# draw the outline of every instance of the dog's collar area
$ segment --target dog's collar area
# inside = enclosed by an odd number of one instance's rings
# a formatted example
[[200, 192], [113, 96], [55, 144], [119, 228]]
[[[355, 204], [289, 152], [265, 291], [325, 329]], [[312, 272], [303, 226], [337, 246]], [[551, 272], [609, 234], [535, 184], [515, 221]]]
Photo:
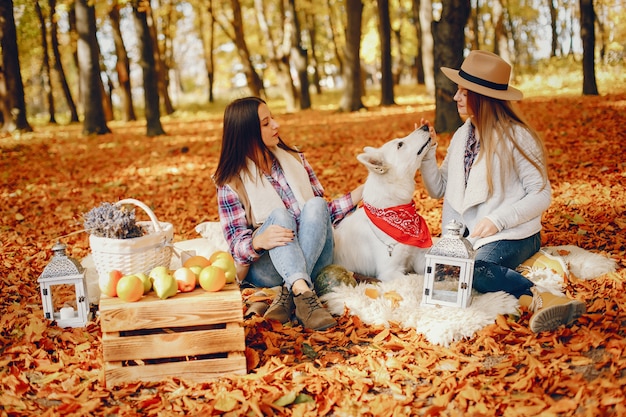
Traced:
[[[393, 238], [396, 242], [424, 248], [432, 246], [432, 239], [427, 225], [423, 217], [418, 214], [415, 206], [415, 202], [411, 201], [410, 203], [386, 208], [377, 208], [372, 206], [365, 201], [363, 205], [364, 211], [371, 223], [384, 233]], [[390, 257], [393, 250], [393, 246], [387, 245]]]

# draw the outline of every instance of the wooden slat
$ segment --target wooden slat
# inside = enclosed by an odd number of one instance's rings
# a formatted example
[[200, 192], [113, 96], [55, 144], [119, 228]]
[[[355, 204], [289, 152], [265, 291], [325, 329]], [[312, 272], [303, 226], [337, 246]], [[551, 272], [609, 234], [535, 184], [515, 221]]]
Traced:
[[135, 381], [152, 382], [157, 382], [169, 377], [179, 377], [191, 382], [205, 382], [222, 376], [225, 374], [235, 374], [244, 375], [247, 371], [245, 355], [241, 352], [232, 352], [225, 358], [180, 362], [167, 363], [151, 365], [118, 367], [120, 366], [109, 366], [109, 363], [105, 363], [105, 379], [106, 387], [110, 389], [117, 385]]
[[136, 336], [121, 336], [117, 333], [102, 333], [103, 356], [105, 361], [114, 361], [155, 359], [162, 358], [192, 356], [239, 351], [245, 351], [245, 340], [244, 329], [240, 323], [228, 323], [224, 329], [198, 330]]
[[222, 290], [217, 292], [208, 292], [200, 288], [188, 293], [180, 293], [173, 297], [164, 300], [160, 299], [152, 292], [144, 296], [139, 302], [125, 302], [116, 297], [101, 296], [99, 308], [102, 332], [110, 332], [131, 330], [178, 327], [215, 324], [233, 322], [243, 322], [243, 310], [241, 292], [236, 284], [230, 284]]

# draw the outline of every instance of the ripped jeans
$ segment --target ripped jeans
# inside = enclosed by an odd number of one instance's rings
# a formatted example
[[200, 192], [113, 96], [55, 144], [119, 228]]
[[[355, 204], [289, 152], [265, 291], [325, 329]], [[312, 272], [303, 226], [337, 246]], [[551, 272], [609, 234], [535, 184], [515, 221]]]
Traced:
[[503, 240], [490, 243], [481, 247], [476, 251], [475, 256], [473, 287], [476, 291], [483, 293], [499, 291], [503, 291], [513, 295], [518, 298], [522, 295], [532, 295], [530, 288], [534, 285], [531, 281], [515, 270], [518, 266], [539, 251], [541, 244], [540, 232], [527, 238], [518, 240]]
[[260, 233], [270, 225], [276, 224], [295, 231], [295, 236], [293, 241], [284, 246], [278, 246], [265, 252], [260, 258], [251, 264], [245, 281], [257, 287], [272, 287], [285, 285], [289, 290], [295, 281], [303, 279], [313, 288], [311, 277], [316, 277], [322, 268], [332, 263], [334, 241], [328, 203], [321, 197], [313, 197], [306, 202], [300, 214], [299, 228], [292, 213], [282, 208], [274, 209], [256, 233]]

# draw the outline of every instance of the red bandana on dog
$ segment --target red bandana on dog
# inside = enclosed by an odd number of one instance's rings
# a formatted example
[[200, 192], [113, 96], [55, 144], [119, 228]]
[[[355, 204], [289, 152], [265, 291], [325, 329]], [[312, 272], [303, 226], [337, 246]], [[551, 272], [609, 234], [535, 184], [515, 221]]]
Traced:
[[423, 217], [418, 214], [413, 201], [411, 203], [382, 209], [376, 208], [366, 203], [363, 204], [364, 210], [368, 218], [381, 230], [400, 243], [425, 248], [432, 246], [432, 239], [427, 225]]

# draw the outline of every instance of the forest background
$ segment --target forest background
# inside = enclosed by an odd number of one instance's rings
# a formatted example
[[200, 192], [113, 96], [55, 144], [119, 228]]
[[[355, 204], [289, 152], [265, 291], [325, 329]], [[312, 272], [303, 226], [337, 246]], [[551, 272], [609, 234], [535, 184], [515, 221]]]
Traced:
[[[436, 69], [442, 66], [458, 67], [467, 50], [483, 48], [497, 53], [514, 66], [513, 79], [518, 85], [533, 77], [541, 77], [558, 90], [569, 73], [583, 73], [581, 91], [585, 94], [598, 94], [595, 65], [616, 75], [623, 65], [626, 34], [623, 0], [579, 1], [517, 0], [513, 2], [393, 0], [366, 2], [359, 0], [245, 0], [133, 1], [6, 0], [0, 3], [2, 60], [0, 122], [4, 131], [31, 129], [30, 123], [73, 123], [82, 120], [85, 134], [109, 132], [107, 122], [115, 119], [128, 121], [145, 116], [148, 136], [165, 133], [160, 122], [161, 115], [172, 115], [177, 110], [206, 110], [246, 94], [274, 99], [274, 108], [291, 112], [316, 107], [355, 112], [371, 105], [397, 105], [394, 87], [413, 84], [422, 85], [436, 104], [436, 126], [439, 131], [452, 131], [460, 123], [452, 97], [456, 87]], [[363, 102], [368, 91], [377, 91], [377, 102]], [[330, 103], [319, 100], [323, 92], [335, 93]]]
[[[626, 92], [624, 69], [624, 11], [623, 2], [507, 2], [413, 2], [233, 1], [175, 2], [129, 3], [1, 0], [0, 5], [3, 70], [5, 80], [17, 60], [24, 98], [15, 94], [16, 79], [0, 91], [4, 131], [0, 136], [0, 233], [0, 416], [51, 415], [349, 415], [372, 416], [445, 415], [503, 415], [508, 416], [625, 415], [626, 325], [626, 199], [623, 185], [626, 169], [623, 157]], [[512, 84], [526, 92], [519, 107], [546, 140], [554, 202], [543, 218], [543, 245], [573, 244], [616, 259], [618, 271], [587, 281], [569, 278], [566, 294], [586, 301], [587, 312], [575, 325], [546, 334], [533, 334], [528, 328], [528, 315], [502, 317], [470, 338], [445, 347], [433, 345], [412, 329], [366, 325], [344, 313], [337, 327], [325, 332], [306, 332], [299, 326], [275, 326], [256, 317], [245, 321], [248, 375], [231, 375], [197, 384], [175, 377], [152, 383], [136, 382], [105, 388], [101, 332], [97, 316], [85, 328], [63, 329], [44, 318], [37, 279], [50, 259], [52, 244], [61, 239], [74, 259], [89, 255], [88, 235], [82, 232], [81, 215], [102, 202], [134, 197], [151, 207], [159, 219], [174, 224], [176, 240], [196, 238], [195, 225], [217, 219], [214, 186], [210, 180], [219, 152], [223, 106], [233, 98], [254, 93], [252, 67], [262, 81], [260, 94], [268, 98], [286, 140], [303, 148], [330, 196], [344, 192], [364, 180], [367, 171], [354, 158], [365, 145], [377, 146], [393, 137], [405, 135], [422, 116], [455, 126], [444, 111], [455, 88], [437, 76], [437, 59], [457, 67], [469, 49], [496, 50], [515, 64]], [[278, 46], [293, 46], [288, 10], [294, 5], [302, 29], [305, 15], [317, 23], [319, 93], [313, 64], [307, 67], [311, 107], [303, 105], [300, 73]], [[419, 183], [414, 198], [435, 236], [440, 233], [440, 202], [429, 198]], [[592, 73], [586, 70], [581, 6], [593, 6]], [[157, 54], [139, 46], [152, 44], [168, 67], [170, 110], [156, 78]], [[210, 72], [200, 38], [210, 34], [208, 6], [214, 6], [214, 70]], [[110, 14], [118, 10], [129, 68], [119, 61]], [[380, 4], [390, 6], [390, 36], [380, 34]], [[241, 26], [251, 58], [246, 65], [234, 28]], [[382, 64], [385, 39], [390, 41], [393, 65]], [[438, 158], [443, 158], [450, 135], [440, 134]], [[278, 62], [288, 64], [287, 84], [280, 84]], [[10, 43], [9, 17], [15, 17], [15, 50]], [[55, 60], [53, 30], [58, 27], [60, 60]], [[302, 41], [310, 63], [314, 55], [305, 35]], [[462, 41], [436, 39], [440, 34], [461, 35]], [[359, 58], [345, 46], [356, 38]], [[97, 81], [94, 88], [81, 88], [84, 79]], [[67, 86], [59, 76], [57, 62], [62, 62]], [[425, 52], [429, 32], [433, 41], [430, 57]], [[268, 33], [259, 17], [260, 10], [266, 11]], [[357, 36], [348, 34], [359, 16]], [[138, 27], [154, 38], [141, 38]], [[391, 91], [383, 80], [393, 80]]]

